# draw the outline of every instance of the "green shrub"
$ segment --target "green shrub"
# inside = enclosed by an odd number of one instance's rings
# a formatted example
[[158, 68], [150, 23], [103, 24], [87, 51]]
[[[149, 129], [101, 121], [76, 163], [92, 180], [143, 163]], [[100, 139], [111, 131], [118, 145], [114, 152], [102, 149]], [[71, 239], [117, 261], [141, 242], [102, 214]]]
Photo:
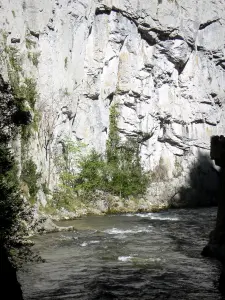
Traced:
[[35, 67], [37, 67], [39, 62], [39, 60], [40, 52], [34, 52], [36, 53], [28, 52], [28, 59], [32, 62]]
[[81, 155], [81, 148], [78, 149], [77, 146], [70, 141], [65, 144], [63, 153], [64, 157], [57, 159], [58, 165], [60, 165], [60, 172], [61, 188], [65, 190], [69, 190], [75, 194], [77, 193], [85, 199], [88, 199], [92, 197], [94, 192], [98, 190], [104, 191], [114, 195], [118, 195], [125, 198], [129, 196], [137, 196], [145, 193], [148, 182], [148, 176], [143, 170], [140, 160], [140, 147], [138, 142], [134, 138], [122, 143], [120, 139], [117, 124], [119, 114], [117, 113], [118, 105], [112, 105], [110, 112], [110, 125], [109, 136], [106, 147], [106, 157], [93, 150], [88, 154], [84, 155]]
[[113, 192], [115, 194], [119, 195], [123, 197], [131, 196], [136, 196], [144, 193], [147, 187], [148, 179], [147, 174], [143, 170], [140, 162], [139, 151], [139, 144], [132, 140], [131, 140], [122, 144], [117, 150], [117, 161], [109, 162], [108, 163], [111, 173], [110, 188]]
[[118, 110], [118, 106], [117, 104], [113, 104], [110, 109], [109, 122], [110, 126], [109, 127], [109, 134], [108, 139], [106, 143], [106, 152], [107, 160], [109, 163], [113, 162], [117, 162], [118, 158], [118, 149], [120, 142], [118, 127], [117, 122], [118, 124], [118, 119], [119, 115]]
[[[32, 78], [25, 77], [23, 83], [21, 83], [22, 65], [21, 57], [18, 54], [18, 50], [14, 47], [6, 47], [5, 45], [5, 50], [8, 55], [8, 63], [7, 65], [8, 69], [9, 79], [13, 92], [13, 97], [14, 95], [16, 101], [19, 108], [22, 109], [24, 108], [24, 100], [25, 100], [29, 103], [30, 107], [34, 110], [37, 95], [36, 88], [36, 83], [34, 79]], [[38, 58], [39, 54], [37, 52], [37, 58], [33, 53], [32, 60], [34, 59], [34, 63], [37, 63]]]
[[[27, 111], [29, 109], [33, 111], [34, 115], [34, 124], [26, 125], [21, 126], [22, 149], [23, 155], [26, 149], [27, 143], [29, 139], [32, 135], [32, 129], [37, 130], [38, 126], [38, 121], [37, 114], [35, 111], [35, 105], [38, 94], [37, 93], [35, 80], [32, 78], [26, 77], [22, 80], [23, 76], [22, 67], [21, 68], [22, 62], [22, 58], [19, 56], [18, 51], [15, 47], [8, 47], [5, 41], [4, 45], [6, 53], [8, 57], [7, 66], [10, 84], [12, 88], [12, 93], [14, 98], [14, 102], [17, 107], [17, 110], [23, 111]], [[28, 108], [27, 102], [30, 106]]]
[[[28, 252], [30, 250], [26, 247], [22, 246], [24, 242], [24, 239], [28, 234], [27, 228], [24, 223], [31, 221], [32, 213], [30, 209], [23, 200], [21, 196], [21, 192], [18, 174], [18, 170], [16, 162], [8, 145], [8, 143], [11, 137], [9, 130], [2, 131], [0, 131], [0, 200], [0, 247], [7, 249], [7, 253], [11, 258], [12, 263], [18, 265], [19, 258], [21, 261], [21, 256], [15, 255], [18, 249]], [[8, 128], [8, 123], [4, 122], [3, 114], [0, 114], [0, 128]], [[0, 112], [5, 112], [5, 108], [3, 104], [6, 98], [0, 100]], [[16, 132], [16, 128], [10, 123], [11, 128]], [[28, 256], [32, 256], [30, 252]]]
[[49, 188], [48, 187], [47, 183], [45, 182], [41, 184], [43, 193], [46, 195], [50, 194], [51, 192]]
[[16, 224], [18, 216], [17, 214], [19, 213], [22, 206], [22, 199], [19, 195], [19, 184], [17, 176], [17, 172], [15, 164], [12, 156], [9, 149], [5, 143], [0, 143], [0, 196], [1, 194], [0, 201], [0, 243], [7, 238], [13, 233], [13, 226]]
[[36, 87], [36, 83], [34, 80], [34, 79], [26, 77], [24, 80], [24, 82], [21, 86], [20, 84], [19, 90], [18, 93], [19, 91], [18, 97], [27, 101], [29, 104], [32, 110], [34, 110], [37, 94]]
[[64, 62], [64, 68], [67, 69], [68, 65], [68, 57], [65, 57]]
[[41, 175], [41, 173], [38, 173], [36, 164], [30, 159], [24, 162], [22, 166], [21, 179], [21, 181], [25, 182], [27, 185], [29, 189], [30, 199], [31, 203], [35, 201], [38, 190], [38, 180], [40, 179]]
[[64, 186], [72, 188], [77, 193], [83, 194], [84, 198], [88, 198], [94, 191], [100, 190], [123, 197], [136, 196], [144, 193], [146, 189], [148, 181], [147, 174], [142, 169], [140, 162], [135, 153], [134, 149], [130, 148], [121, 147], [117, 153], [118, 161], [109, 162], [100, 154], [93, 150], [87, 155], [81, 158], [78, 163], [79, 171], [75, 174], [64, 172], [61, 175], [61, 180]]
[[22, 71], [21, 65], [21, 61], [19, 57], [17, 48], [13, 47], [14, 46], [10, 46], [6, 48], [6, 52], [7, 52], [9, 58], [9, 62], [11, 67], [14, 71], [18, 72]]
[[105, 190], [106, 188], [105, 183], [107, 182], [106, 177], [107, 179], [107, 165], [100, 154], [99, 154], [94, 150], [92, 150], [90, 154], [86, 156], [81, 158], [78, 165], [79, 165], [79, 172], [74, 183], [74, 188], [78, 191], [80, 190], [86, 193], [97, 190]]
[[31, 49], [36, 46], [36, 42], [33, 41], [28, 38], [26, 38], [25, 42], [26, 44], [26, 48], [30, 50]]
[[109, 175], [108, 190], [114, 194], [119, 195], [123, 197], [131, 196], [131, 195], [135, 196], [139, 194], [143, 194], [147, 187], [148, 180], [147, 175], [143, 170], [140, 160], [140, 146], [137, 140], [133, 139], [129, 139], [125, 142], [122, 143], [119, 136], [118, 123], [119, 112], [118, 111], [118, 104], [111, 105], [110, 111], [109, 124], [110, 122], [109, 130], [109, 134], [106, 147], [107, 147], [106, 155], [107, 161], [107, 167]]
[[14, 95], [16, 96], [18, 92], [19, 88], [20, 78], [20, 73], [22, 70], [21, 65], [21, 61], [19, 56], [18, 55], [18, 50], [14, 47], [9, 47], [5, 46], [5, 52], [7, 53], [8, 57], [8, 62], [7, 64], [9, 79], [13, 92]]
[[[24, 123], [23, 127], [27, 122], [19, 113], [16, 119], [12, 117], [17, 112], [23, 112], [23, 100], [20, 101], [17, 97], [20, 85], [20, 79], [22, 72], [21, 63], [21, 59], [18, 54], [16, 48], [6, 46], [6, 35], [2, 34], [4, 40], [3, 44], [4, 48], [3, 59], [6, 58], [9, 79], [12, 90], [5, 87], [7, 86], [2, 79], [0, 83], [1, 94], [0, 97], [0, 246], [7, 250], [7, 255], [13, 254], [12, 261], [17, 264], [23, 259], [33, 258], [28, 246], [23, 245], [28, 233], [28, 228], [26, 224], [31, 222], [33, 214], [32, 210], [29, 205], [25, 202], [22, 196], [22, 185], [18, 177], [19, 172], [17, 163], [12, 153], [13, 151], [9, 146], [13, 140], [17, 137], [20, 130], [20, 125]], [[15, 259], [15, 253], [17, 253], [17, 257]]]
[[68, 92], [68, 88], [66, 88], [62, 91], [63, 95], [64, 97], [65, 95], [65, 97], [70, 95], [69, 90]]
[[33, 56], [32, 61], [34, 66], [37, 67], [38, 66], [40, 53], [36, 52], [37, 53], [33, 53]]
[[78, 203], [79, 202], [77, 198], [76, 196], [75, 198], [74, 190], [70, 188], [65, 186], [63, 188], [61, 185], [60, 189], [54, 192], [53, 195], [54, 202], [52, 204], [52, 208], [59, 209], [62, 207], [70, 211], [74, 210], [79, 206]]

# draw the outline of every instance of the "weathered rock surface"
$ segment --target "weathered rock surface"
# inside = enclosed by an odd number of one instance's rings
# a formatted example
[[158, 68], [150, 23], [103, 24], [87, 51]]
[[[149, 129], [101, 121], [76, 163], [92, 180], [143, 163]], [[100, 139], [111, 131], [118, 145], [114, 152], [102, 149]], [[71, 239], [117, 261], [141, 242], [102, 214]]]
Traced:
[[[109, 108], [112, 103], [119, 103], [120, 112], [119, 129], [122, 138], [137, 136], [141, 144], [141, 158], [146, 169], [151, 171], [152, 183], [149, 188], [147, 198], [149, 203], [154, 200], [179, 206], [189, 203], [194, 204], [209, 204], [217, 185], [217, 175], [208, 159], [209, 152], [210, 136], [214, 134], [220, 134], [225, 130], [224, 107], [225, 85], [225, 60], [224, 56], [225, 26], [225, 5], [223, 0], [154, 0], [150, 1], [124, 0], [10, 0], [0, 0], [0, 23], [2, 44], [13, 45], [18, 51], [16, 55], [20, 56], [22, 70], [21, 77], [31, 77], [36, 79], [39, 98], [36, 107], [41, 116], [38, 133], [34, 133], [33, 141], [30, 150], [40, 170], [53, 186], [58, 183], [52, 167], [51, 153], [67, 135], [76, 141], [81, 141], [104, 153], [109, 126]], [[0, 73], [7, 79], [6, 55], [4, 46], [1, 46], [2, 60], [0, 67]], [[34, 53], [38, 59], [37, 64], [31, 58]], [[42, 204], [46, 201], [42, 196]]]
[[57, 226], [49, 217], [45, 217], [43, 215], [41, 219], [40, 217], [39, 220], [38, 224], [35, 228], [35, 232], [42, 233], [58, 232], [65, 231], [70, 231], [74, 230], [74, 227], [72, 226], [62, 227], [64, 226]]

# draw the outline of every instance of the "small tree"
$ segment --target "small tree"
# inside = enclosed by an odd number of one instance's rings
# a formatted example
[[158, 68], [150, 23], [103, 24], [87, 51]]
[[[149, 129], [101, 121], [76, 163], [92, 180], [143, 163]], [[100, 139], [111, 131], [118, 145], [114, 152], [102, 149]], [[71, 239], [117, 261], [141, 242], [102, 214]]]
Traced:
[[[62, 142], [63, 150], [61, 155], [57, 156], [56, 161], [57, 168], [60, 175], [61, 187], [60, 191], [64, 191], [66, 195], [70, 195], [70, 199], [73, 198], [73, 192], [83, 196], [83, 199], [89, 199], [93, 198], [93, 193], [99, 190], [123, 197], [137, 196], [145, 193], [148, 182], [148, 177], [141, 166], [140, 155], [140, 145], [136, 139], [129, 139], [125, 142], [121, 142], [119, 135], [118, 122], [119, 113], [118, 112], [118, 105], [112, 105], [110, 111], [110, 122], [109, 134], [106, 146], [106, 155], [105, 157], [94, 150], [84, 153], [84, 145], [75, 143], [68, 139]], [[64, 197], [57, 197], [61, 199]]]
[[48, 163], [48, 171], [47, 184], [47, 188], [49, 188], [51, 171], [52, 171], [52, 167], [53, 151], [52, 151], [54, 139], [54, 132], [56, 128], [59, 124], [58, 123], [58, 115], [56, 107], [57, 107], [57, 103], [55, 103], [54, 98], [52, 95], [52, 101], [51, 99], [50, 104], [46, 105], [46, 101], [39, 101], [38, 105], [38, 109], [40, 116], [39, 128], [38, 133], [40, 143], [43, 148], [44, 148], [45, 152], [45, 158]]
[[110, 180], [107, 184], [109, 190], [115, 194], [125, 197], [132, 195], [136, 195], [144, 193], [146, 189], [148, 180], [147, 175], [143, 170], [140, 160], [140, 145], [137, 140], [133, 139], [129, 139], [122, 143], [119, 134], [118, 122], [119, 114], [118, 110], [119, 104], [113, 104], [110, 109], [109, 124], [109, 134], [107, 142], [107, 149], [106, 154], [109, 172], [110, 174]]
[[62, 142], [61, 140], [62, 148], [62, 155], [56, 155], [55, 162], [57, 169], [59, 172], [62, 185], [70, 187], [74, 189], [76, 185], [76, 181], [78, 173], [79, 163], [80, 160], [82, 156], [82, 152], [85, 147], [85, 143], [75, 142], [68, 138], [65, 138]]

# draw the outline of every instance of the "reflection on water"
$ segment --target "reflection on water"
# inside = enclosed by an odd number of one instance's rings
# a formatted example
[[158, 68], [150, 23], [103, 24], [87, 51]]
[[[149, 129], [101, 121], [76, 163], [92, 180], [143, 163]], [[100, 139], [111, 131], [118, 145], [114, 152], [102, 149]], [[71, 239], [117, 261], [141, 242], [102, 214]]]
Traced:
[[191, 210], [186, 209], [157, 213], [135, 214], [85, 217], [79, 220], [63, 222], [63, 225], [73, 225], [77, 230], [73, 232], [49, 234], [37, 237], [35, 249], [39, 250], [46, 262], [41, 264], [26, 264], [19, 274], [19, 278], [23, 288], [25, 299], [81, 299], [85, 300], [104, 299], [136, 300], [141, 299], [177, 299], [181, 300], [190, 299], [208, 299], [213, 300], [222, 299], [217, 284], [220, 273], [219, 264], [215, 261], [204, 258], [200, 256], [201, 251], [207, 241], [209, 232], [213, 228], [216, 214], [216, 208]]

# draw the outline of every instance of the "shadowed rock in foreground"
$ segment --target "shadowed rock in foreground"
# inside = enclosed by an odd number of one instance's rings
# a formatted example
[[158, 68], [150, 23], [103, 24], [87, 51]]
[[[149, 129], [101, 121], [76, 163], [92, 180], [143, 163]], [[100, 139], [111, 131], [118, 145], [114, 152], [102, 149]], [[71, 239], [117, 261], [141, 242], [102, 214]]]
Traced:
[[202, 255], [210, 257], [214, 257], [221, 261], [225, 265], [225, 198], [225, 141], [225, 136], [212, 136], [211, 141], [211, 148], [210, 153], [211, 159], [215, 161], [215, 164], [221, 168], [220, 173], [220, 178], [218, 196], [218, 207], [216, 225], [215, 229], [210, 233], [210, 239], [208, 245], [206, 245], [202, 252]]
[[19, 283], [18, 282], [15, 269], [12, 265], [8, 258], [7, 252], [6, 251], [4, 247], [0, 246], [0, 270], [1, 290], [1, 299], [4, 300], [8, 299], [17, 300], [23, 300], [21, 288]]

